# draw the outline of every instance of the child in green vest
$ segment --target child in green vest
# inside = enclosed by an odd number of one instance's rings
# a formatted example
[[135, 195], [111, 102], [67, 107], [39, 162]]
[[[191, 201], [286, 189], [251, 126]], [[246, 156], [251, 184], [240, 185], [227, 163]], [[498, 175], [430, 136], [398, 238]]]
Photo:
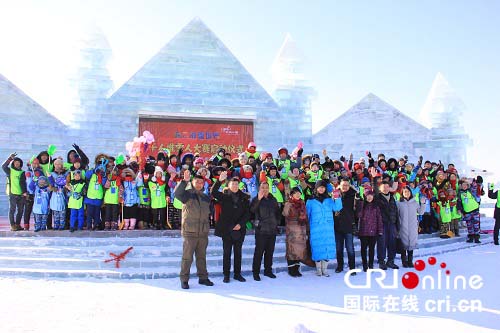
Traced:
[[[68, 190], [68, 207], [70, 211], [70, 232], [74, 232], [78, 227], [78, 230], [83, 230], [84, 222], [84, 208], [83, 201], [84, 193], [85, 181], [82, 176], [82, 171], [77, 169], [78, 170], [71, 171], [70, 180], [66, 185], [66, 189]], [[78, 221], [78, 226], [75, 225]]]
[[105, 191], [104, 195], [105, 215], [105, 219], [104, 230], [118, 230], [118, 216], [120, 211], [120, 207], [119, 203], [122, 197], [123, 190], [119, 173], [119, 171], [116, 167], [111, 170], [107, 180], [104, 185]]
[[[23, 161], [18, 157], [16, 153], [12, 153], [2, 165], [2, 168], [7, 176], [8, 180], [7, 187], [7, 193], [9, 197], [9, 218], [11, 229], [11, 231], [19, 231], [24, 229], [20, 225], [23, 215], [25, 200], [28, 194], [27, 192], [26, 177], [24, 171], [22, 171]], [[17, 209], [17, 214], [15, 220], [14, 217]]]
[[459, 181], [460, 189], [458, 196], [458, 211], [462, 213], [466, 222], [468, 231], [468, 237], [467, 242], [471, 244], [474, 240], [475, 243], [480, 243], [480, 215], [479, 211], [480, 203], [480, 198], [473, 195], [470, 189], [470, 184], [467, 179], [463, 179]]
[[440, 238], [449, 238], [455, 236], [451, 228], [452, 217], [452, 213], [449, 199], [447, 194], [445, 190], [440, 190], [438, 193], [438, 200], [435, 204], [435, 209], [439, 217], [440, 223]]
[[451, 226], [451, 230], [454, 232], [455, 236], [459, 236], [459, 224], [462, 220], [462, 216], [459, 211], [458, 213], [457, 204], [457, 193], [453, 188], [449, 188], [447, 191], [448, 197], [450, 204], [452, 217]]
[[154, 175], [148, 183], [149, 188], [151, 195], [151, 205], [153, 216], [153, 220], [157, 230], [165, 230], [166, 212], [166, 208], [167, 204], [166, 199], [166, 182], [164, 173], [162, 168], [156, 165]]

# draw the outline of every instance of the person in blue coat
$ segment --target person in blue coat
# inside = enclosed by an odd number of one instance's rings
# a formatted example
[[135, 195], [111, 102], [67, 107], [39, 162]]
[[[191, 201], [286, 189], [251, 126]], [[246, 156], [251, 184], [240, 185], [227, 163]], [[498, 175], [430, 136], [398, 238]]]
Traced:
[[307, 201], [306, 206], [307, 213], [310, 224], [310, 241], [312, 253], [312, 259], [316, 262], [317, 276], [329, 276], [327, 272], [328, 260], [336, 258], [336, 247], [334, 231], [334, 214], [338, 212], [342, 209], [342, 203], [341, 199], [332, 199], [327, 192], [327, 182], [324, 180], [320, 180], [315, 183], [314, 195]]

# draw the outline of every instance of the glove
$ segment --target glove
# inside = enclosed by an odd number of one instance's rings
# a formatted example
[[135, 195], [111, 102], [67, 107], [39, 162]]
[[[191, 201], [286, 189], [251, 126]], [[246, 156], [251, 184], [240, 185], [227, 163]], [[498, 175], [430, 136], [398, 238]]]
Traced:
[[346, 160], [344, 156], [341, 156], [340, 159], [341, 162], [345, 162], [345, 160]]
[[372, 158], [371, 152], [370, 151], [366, 151], [366, 153], [367, 157]]
[[73, 143], [72, 146], [73, 148], [74, 146], [75, 150], [79, 150], [79, 146], [75, 143]]
[[300, 148], [297, 153], [297, 156], [300, 157], [301, 157], [303, 152], [303, 148]]
[[408, 160], [408, 156], [406, 155], [404, 155], [403, 158], [407, 161]]

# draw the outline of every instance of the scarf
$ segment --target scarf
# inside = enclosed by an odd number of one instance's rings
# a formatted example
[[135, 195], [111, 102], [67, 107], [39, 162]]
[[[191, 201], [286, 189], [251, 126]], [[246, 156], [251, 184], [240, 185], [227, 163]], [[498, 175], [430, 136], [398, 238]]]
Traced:
[[289, 201], [292, 205], [292, 206], [297, 213], [298, 221], [300, 225], [305, 225], [305, 224], [307, 220], [306, 210], [304, 202], [300, 199], [297, 200], [293, 198], [292, 197]]

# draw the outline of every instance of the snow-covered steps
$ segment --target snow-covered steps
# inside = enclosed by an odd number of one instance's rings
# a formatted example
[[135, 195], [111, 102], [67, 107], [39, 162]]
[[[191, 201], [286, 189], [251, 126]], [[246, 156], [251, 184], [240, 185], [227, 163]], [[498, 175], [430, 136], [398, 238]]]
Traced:
[[[39, 278], [63, 278], [68, 279], [81, 278], [145, 279], [178, 278], [182, 253], [182, 239], [177, 231], [138, 231], [116, 232], [85, 232], [48, 231], [38, 233], [22, 232], [0, 234], [0, 276], [32, 277]], [[448, 239], [441, 239], [435, 235], [419, 235], [419, 248], [415, 253], [415, 257], [440, 254], [478, 245], [465, 242], [465, 236]], [[222, 243], [220, 238], [210, 235], [207, 253], [207, 265], [211, 276], [222, 276]], [[244, 240], [242, 266], [243, 274], [250, 275], [255, 244], [255, 237], [249, 233]], [[285, 271], [287, 267], [285, 256], [286, 251], [285, 236], [280, 234], [277, 238], [274, 260], [274, 269], [278, 272]], [[104, 260], [109, 259], [111, 252], [118, 254], [131, 246], [135, 247], [121, 263], [120, 268], [115, 268], [113, 263], [105, 263]], [[361, 265], [359, 245], [359, 240], [355, 239], [356, 265]], [[491, 235], [482, 235], [480, 245], [492, 243]], [[330, 267], [336, 267], [335, 260], [330, 262]], [[193, 263], [192, 274], [196, 270]], [[462, 236], [467, 232], [462, 230]]]

